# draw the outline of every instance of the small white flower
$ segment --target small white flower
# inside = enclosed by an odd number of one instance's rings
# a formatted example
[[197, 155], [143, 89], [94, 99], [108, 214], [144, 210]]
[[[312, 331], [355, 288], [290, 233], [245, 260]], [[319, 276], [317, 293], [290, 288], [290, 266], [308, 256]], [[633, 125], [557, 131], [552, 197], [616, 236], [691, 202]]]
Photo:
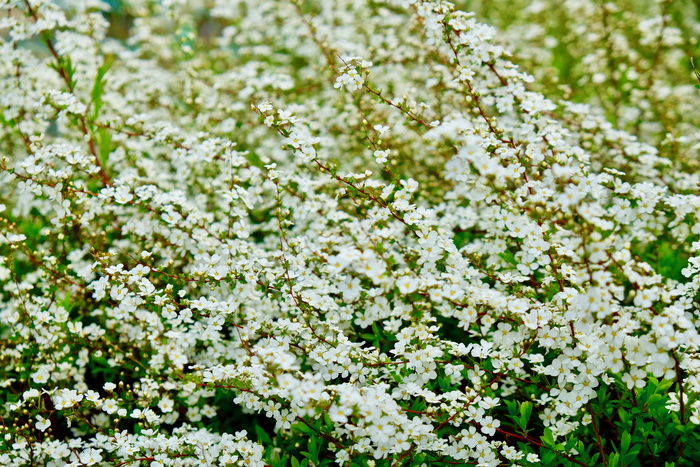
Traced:
[[40, 415], [36, 416], [37, 421], [35, 425], [35, 427], [39, 430], [43, 432], [51, 426], [51, 422], [50, 420], [45, 418]]
[[349, 413], [346, 409], [339, 405], [335, 404], [330, 408], [328, 413], [329, 417], [333, 422], [342, 424], [348, 422], [348, 417]]

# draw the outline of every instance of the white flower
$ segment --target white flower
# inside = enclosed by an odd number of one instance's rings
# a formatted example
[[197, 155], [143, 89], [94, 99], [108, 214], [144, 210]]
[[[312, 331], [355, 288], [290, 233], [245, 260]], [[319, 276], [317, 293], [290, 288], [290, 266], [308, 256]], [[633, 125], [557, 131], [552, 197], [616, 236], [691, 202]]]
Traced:
[[133, 196], [130, 192], [129, 188], [125, 186], [120, 186], [115, 189], [114, 197], [115, 201], [121, 204], [127, 203], [133, 200]]
[[386, 149], [388, 150], [375, 150], [373, 154], [377, 163], [382, 164], [386, 163], [388, 159], [389, 153], [390, 155], [390, 150]]
[[97, 449], [92, 448], [88, 448], [77, 454], [74, 450], [71, 455], [71, 459], [75, 459], [80, 465], [93, 465], [99, 463], [102, 459], [101, 451]]
[[35, 427], [39, 430], [43, 432], [49, 427], [51, 426], [51, 421], [48, 419], [46, 419], [40, 415], [36, 416], [37, 423], [36, 421]]
[[113, 399], [105, 399], [102, 405], [102, 410], [108, 414], [112, 414], [116, 412], [119, 408], [117, 404], [117, 401]]
[[405, 276], [400, 276], [396, 281], [396, 285], [401, 293], [406, 294], [412, 293], [412, 292], [416, 291], [420, 283], [418, 279], [413, 277]]
[[346, 409], [339, 405], [333, 404], [330, 408], [328, 412], [329, 417], [333, 422], [338, 423], [348, 423], [348, 417], [349, 413]]
[[52, 396], [55, 407], [59, 410], [72, 407], [78, 404], [85, 397], [81, 394], [79, 394], [76, 390], [62, 389]]

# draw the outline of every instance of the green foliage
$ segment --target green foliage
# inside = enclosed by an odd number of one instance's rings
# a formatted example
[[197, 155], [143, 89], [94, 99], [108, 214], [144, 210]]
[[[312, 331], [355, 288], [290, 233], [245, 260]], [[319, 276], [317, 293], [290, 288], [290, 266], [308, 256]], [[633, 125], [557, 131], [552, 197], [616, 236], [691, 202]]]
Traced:
[[647, 243], [644, 245], [635, 242], [632, 247], [632, 251], [639, 254], [639, 260], [649, 264], [660, 274], [665, 277], [671, 279], [681, 282], [685, 282], [686, 280], [681, 271], [687, 266], [690, 254], [683, 249], [678, 248], [674, 240], [666, 236], [662, 236], [655, 241]]

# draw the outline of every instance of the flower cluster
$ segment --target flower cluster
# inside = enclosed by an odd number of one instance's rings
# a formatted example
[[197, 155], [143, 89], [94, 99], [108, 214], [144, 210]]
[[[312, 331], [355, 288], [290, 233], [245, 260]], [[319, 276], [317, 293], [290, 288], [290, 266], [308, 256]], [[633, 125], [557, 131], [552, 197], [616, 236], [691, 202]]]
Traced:
[[534, 0], [514, 19], [512, 1], [472, 2], [473, 14], [442, 0], [238, 0], [65, 2], [0, 0], [0, 241], [0, 464], [10, 466], [343, 465], [648, 465], [657, 458], [679, 463], [700, 455], [700, 224], [698, 103], [688, 52], [696, 43], [699, 7], [663, 0], [623, 12], [614, 2]]

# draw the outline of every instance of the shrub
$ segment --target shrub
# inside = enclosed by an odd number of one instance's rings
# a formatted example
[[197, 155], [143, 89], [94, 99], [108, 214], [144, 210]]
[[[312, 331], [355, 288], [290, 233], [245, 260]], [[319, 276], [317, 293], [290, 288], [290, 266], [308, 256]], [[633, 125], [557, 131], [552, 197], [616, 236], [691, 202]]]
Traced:
[[0, 459], [2, 465], [219, 466], [424, 465], [691, 465], [700, 454], [700, 365], [697, 358], [700, 278], [699, 114], [691, 58], [698, 31], [698, 6], [689, 2], [493, 1], [456, 6], [444, 1], [308, 0], [75, 1], [3, 0], [1, 5], [0, 182], [0, 365], [2, 369]]

